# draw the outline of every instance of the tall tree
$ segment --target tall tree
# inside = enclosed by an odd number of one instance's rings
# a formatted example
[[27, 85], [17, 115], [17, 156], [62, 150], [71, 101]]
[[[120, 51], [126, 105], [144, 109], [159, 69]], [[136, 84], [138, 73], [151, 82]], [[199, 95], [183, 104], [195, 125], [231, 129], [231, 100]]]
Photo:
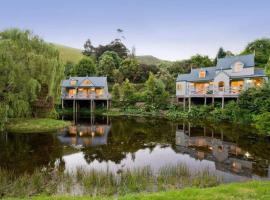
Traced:
[[217, 60], [221, 58], [223, 58], [227, 56], [227, 54], [223, 48], [221, 47], [220, 47], [214, 60], [214, 61], [215, 66], [217, 64]]
[[164, 83], [160, 80], [155, 77], [151, 72], [149, 76], [149, 77], [145, 84], [146, 88], [146, 96], [148, 105], [159, 107], [165, 106], [168, 98], [168, 92], [166, 92]]
[[117, 83], [113, 85], [112, 92], [112, 98], [114, 102], [115, 103], [119, 103], [120, 102], [121, 92], [120, 84], [118, 83]]
[[87, 40], [84, 45], [84, 49], [82, 53], [85, 55], [90, 57], [91, 56], [95, 56], [95, 52], [96, 52], [95, 48], [92, 44], [90, 39], [87, 39]]
[[82, 58], [76, 66], [76, 70], [75, 71], [77, 76], [91, 76], [96, 75], [96, 70], [97, 72], [95, 64], [93, 60], [89, 58]]
[[100, 75], [107, 76], [109, 81], [111, 82], [114, 81], [114, 76], [115, 70], [119, 68], [121, 61], [121, 60], [117, 53], [112, 51], [105, 51], [107, 52], [103, 53], [99, 60], [98, 65], [98, 71]]
[[248, 44], [242, 53], [243, 54], [251, 53], [255, 53], [255, 63], [257, 67], [259, 67], [264, 68], [266, 63], [267, 63], [270, 55], [270, 39], [268, 38], [264, 38], [262, 39], [258, 39], [253, 41], [249, 43]]
[[121, 58], [126, 58], [129, 52], [129, 51], [125, 45], [124, 45], [120, 39], [116, 39], [111, 42], [111, 43], [104, 46], [102, 45], [98, 45], [100, 46], [96, 47], [96, 54], [97, 60], [104, 52], [108, 51], [112, 51], [116, 52], [119, 56]]
[[64, 67], [59, 57], [59, 53], [56, 48], [51, 45], [46, 43], [36, 35], [34, 35], [29, 31], [23, 31], [16, 29], [11, 29], [0, 32], [0, 97], [1, 105], [5, 105], [7, 109], [7, 113], [8, 117], [27, 117], [31, 115], [37, 116], [38, 115], [46, 116], [53, 112], [54, 108], [54, 103], [58, 101], [60, 97], [60, 88], [59, 86], [61, 81], [64, 77]]
[[121, 88], [122, 92], [122, 101], [125, 107], [126, 106], [127, 106], [133, 103], [134, 98], [135, 88], [133, 84], [128, 81], [130, 80], [126, 79], [122, 84]]
[[191, 67], [196, 68], [203, 67], [207, 67], [214, 66], [214, 64], [212, 60], [207, 56], [203, 56], [198, 54], [195, 55], [190, 58], [191, 63]]
[[138, 80], [139, 78], [142, 73], [142, 69], [140, 64], [138, 63], [137, 59], [133, 58], [126, 58], [121, 64], [121, 68], [120, 66], [119, 70], [123, 75], [124, 77], [129, 79], [133, 82], [139, 81]]
[[75, 64], [72, 62], [68, 61], [64, 66], [64, 73], [67, 79], [70, 75], [71, 76], [75, 75], [76, 71], [75, 73], [76, 68], [75, 70]]

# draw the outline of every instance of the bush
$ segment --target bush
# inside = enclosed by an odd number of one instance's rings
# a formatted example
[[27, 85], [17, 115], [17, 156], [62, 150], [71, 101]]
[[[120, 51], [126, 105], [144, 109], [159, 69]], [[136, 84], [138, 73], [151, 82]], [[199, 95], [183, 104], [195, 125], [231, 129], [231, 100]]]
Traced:
[[270, 135], [270, 112], [267, 112], [263, 113], [254, 117], [255, 125], [257, 129], [258, 129], [261, 134], [263, 134]]

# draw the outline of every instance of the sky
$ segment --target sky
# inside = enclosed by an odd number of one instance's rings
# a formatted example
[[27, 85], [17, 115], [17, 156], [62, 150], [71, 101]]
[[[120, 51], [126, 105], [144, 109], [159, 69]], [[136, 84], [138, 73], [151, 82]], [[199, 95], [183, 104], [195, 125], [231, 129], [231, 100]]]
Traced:
[[242, 51], [249, 41], [264, 37], [270, 37], [270, 0], [234, 0], [94, 0], [31, 0], [2, 0], [0, 3], [0, 30], [11, 28], [29, 29], [47, 41], [82, 49], [85, 41], [89, 38], [94, 45], [106, 44], [121, 35], [115, 31], [119, 28], [123, 30], [124, 39], [122, 39], [124, 44], [130, 49], [134, 46], [136, 50], [136, 55], [152, 55], [161, 59], [170, 60], [176, 60], [187, 59], [191, 56], [197, 54], [207, 55], [213, 58], [216, 54], [219, 47], [238, 53]]

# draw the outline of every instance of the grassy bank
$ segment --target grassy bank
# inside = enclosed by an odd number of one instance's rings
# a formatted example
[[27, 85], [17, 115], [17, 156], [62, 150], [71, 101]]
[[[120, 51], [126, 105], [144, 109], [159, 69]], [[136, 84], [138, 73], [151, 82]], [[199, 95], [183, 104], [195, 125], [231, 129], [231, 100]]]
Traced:
[[168, 111], [161, 110], [145, 111], [138, 108], [129, 108], [123, 109], [117, 108], [113, 108], [111, 109], [103, 112], [103, 115], [114, 116], [134, 116], [145, 117], [149, 116], [160, 117], [166, 117], [166, 112]]
[[[153, 200], [210, 200], [251, 200], [255, 199], [262, 200], [270, 199], [270, 182], [264, 181], [265, 182], [257, 181], [250, 182], [240, 183], [235, 183], [217, 186], [218, 187], [206, 188], [203, 189], [199, 188], [188, 188], [180, 190], [174, 190], [163, 192], [149, 193], [131, 194], [118, 197], [119, 200], [130, 200], [137, 199], [144, 200], [148, 199]], [[75, 197], [67, 196], [37, 196], [30, 199], [43, 200], [55, 199], [62, 200], [68, 200], [75, 199]], [[101, 199], [106, 200], [112, 200], [116, 197], [95, 197], [83, 196], [81, 197], [76, 197], [76, 199], [83, 200], [90, 199], [97, 200]], [[13, 199], [12, 197], [8, 199]], [[28, 197], [24, 199], [29, 199]]]
[[10, 119], [7, 124], [6, 127], [7, 132], [14, 133], [35, 133], [52, 132], [70, 125], [70, 122], [66, 121], [58, 120], [54, 119], [42, 118], [35, 118], [31, 119]]
[[222, 182], [222, 178], [213, 173], [209, 172], [208, 169], [204, 169], [196, 171], [191, 171], [186, 165], [180, 164], [175, 165], [170, 165], [162, 167], [158, 170], [154, 170], [148, 166], [140, 168], [136, 168], [131, 170], [127, 169], [122, 170], [115, 173], [108, 170], [83, 169], [79, 168], [73, 172], [62, 172], [64, 171], [54, 169], [50, 170], [39, 169], [30, 174], [26, 173], [21, 175], [17, 175], [8, 170], [0, 169], [0, 194], [4, 197], [25, 197], [43, 195], [63, 195], [67, 196], [71, 195], [82, 196], [80, 195], [95, 196], [122, 196], [128, 194], [133, 194], [143, 192], [153, 192], [164, 191], [189, 187], [198, 187], [200, 188], [218, 186]]

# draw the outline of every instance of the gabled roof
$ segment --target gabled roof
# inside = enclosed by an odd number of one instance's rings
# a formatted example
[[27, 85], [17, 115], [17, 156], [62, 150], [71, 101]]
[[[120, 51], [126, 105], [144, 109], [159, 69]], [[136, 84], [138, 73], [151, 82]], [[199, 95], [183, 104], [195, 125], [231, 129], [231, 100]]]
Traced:
[[[216, 70], [216, 67], [204, 67], [206, 68], [202, 68], [192, 69], [190, 73], [188, 74], [179, 74], [177, 78], [177, 81], [209, 81], [214, 79]], [[201, 70], [205, 70], [206, 72], [206, 76], [203, 78], [199, 78], [199, 73]]]
[[[263, 69], [255, 69], [254, 72], [254, 74], [250, 75], [245, 75], [246, 78], [255, 77], [264, 77], [268, 76], [265, 74], [265, 70]], [[229, 77], [233, 79], [236, 78], [242, 78], [243, 76], [236, 75], [235, 76], [231, 76]]]
[[242, 62], [244, 64], [244, 68], [247, 67], [251, 67], [255, 66], [254, 59], [254, 54], [249, 54], [247, 55], [242, 55], [229, 57], [221, 58], [217, 60], [217, 70], [226, 69], [230, 69], [233, 63], [234, 63], [238, 61]]
[[101, 87], [105, 87], [107, 84], [107, 77], [70, 77], [69, 79], [65, 80], [63, 80], [61, 86], [64, 87], [74, 87], [74, 85], [70, 85], [70, 81], [72, 80], [76, 80], [77, 82], [76, 86], [86, 86], [82, 84], [84, 80], [90, 80], [92, 84], [88, 86]]

